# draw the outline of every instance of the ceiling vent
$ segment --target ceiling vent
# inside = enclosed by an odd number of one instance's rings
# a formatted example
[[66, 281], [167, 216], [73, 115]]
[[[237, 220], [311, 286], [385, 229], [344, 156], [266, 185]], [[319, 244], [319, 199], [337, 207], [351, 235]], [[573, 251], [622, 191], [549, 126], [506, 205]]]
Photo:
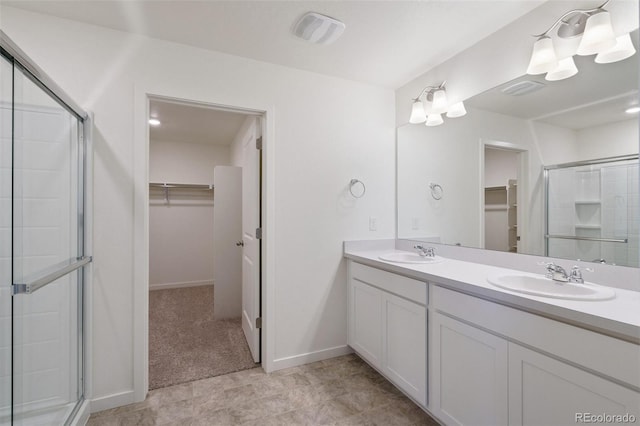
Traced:
[[514, 96], [520, 96], [537, 91], [547, 86], [543, 83], [536, 81], [525, 80], [525, 81], [518, 82], [502, 89], [501, 90], [504, 94]]
[[317, 44], [331, 44], [341, 36], [344, 31], [345, 27], [344, 23], [333, 18], [313, 12], [309, 12], [300, 18], [293, 29], [293, 33], [297, 36], [309, 42]]

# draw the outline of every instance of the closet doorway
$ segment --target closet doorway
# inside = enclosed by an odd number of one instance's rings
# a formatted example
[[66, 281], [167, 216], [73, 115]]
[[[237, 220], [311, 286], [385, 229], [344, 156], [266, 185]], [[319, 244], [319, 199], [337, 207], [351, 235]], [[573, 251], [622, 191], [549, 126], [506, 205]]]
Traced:
[[493, 145], [485, 144], [483, 155], [483, 203], [484, 209], [483, 245], [485, 249], [517, 253], [521, 251], [521, 230], [517, 225], [523, 221], [522, 194], [523, 182], [524, 178], [523, 165], [526, 160], [526, 151], [500, 146], [507, 144]]
[[262, 116], [258, 113], [151, 97], [149, 106], [149, 388], [154, 389], [255, 367], [260, 360], [260, 329], [256, 323], [260, 319], [261, 189], [261, 150]]

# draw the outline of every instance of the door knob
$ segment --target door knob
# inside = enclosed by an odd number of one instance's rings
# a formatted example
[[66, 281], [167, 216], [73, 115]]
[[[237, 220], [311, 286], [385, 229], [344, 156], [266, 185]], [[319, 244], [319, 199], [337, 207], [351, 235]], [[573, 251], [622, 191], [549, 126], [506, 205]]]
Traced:
[[245, 241], [241, 240], [237, 242], [236, 241], [236, 246], [244, 246], [244, 242]]

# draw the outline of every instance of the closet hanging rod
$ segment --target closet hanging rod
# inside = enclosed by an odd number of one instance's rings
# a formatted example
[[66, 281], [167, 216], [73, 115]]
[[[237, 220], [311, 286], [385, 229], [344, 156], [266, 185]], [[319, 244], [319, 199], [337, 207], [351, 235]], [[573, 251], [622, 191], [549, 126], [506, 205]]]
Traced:
[[214, 189], [214, 185], [204, 184], [190, 184], [168, 183], [149, 183], [149, 188], [166, 189], [182, 189], [203, 190], [208, 191]]

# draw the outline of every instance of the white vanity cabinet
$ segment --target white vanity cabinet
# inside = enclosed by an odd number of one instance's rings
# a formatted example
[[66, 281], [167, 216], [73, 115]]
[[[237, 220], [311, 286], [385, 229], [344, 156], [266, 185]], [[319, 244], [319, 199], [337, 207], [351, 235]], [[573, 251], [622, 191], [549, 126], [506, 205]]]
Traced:
[[433, 284], [430, 293], [430, 356], [429, 410], [447, 425], [572, 425], [588, 422], [586, 416], [599, 415], [640, 417], [640, 346], [631, 343], [447, 289]]
[[426, 358], [427, 354], [426, 339], [426, 317], [427, 287], [426, 283], [349, 261], [349, 306], [348, 310], [349, 326], [349, 345], [363, 358], [422, 406], [426, 406]]

